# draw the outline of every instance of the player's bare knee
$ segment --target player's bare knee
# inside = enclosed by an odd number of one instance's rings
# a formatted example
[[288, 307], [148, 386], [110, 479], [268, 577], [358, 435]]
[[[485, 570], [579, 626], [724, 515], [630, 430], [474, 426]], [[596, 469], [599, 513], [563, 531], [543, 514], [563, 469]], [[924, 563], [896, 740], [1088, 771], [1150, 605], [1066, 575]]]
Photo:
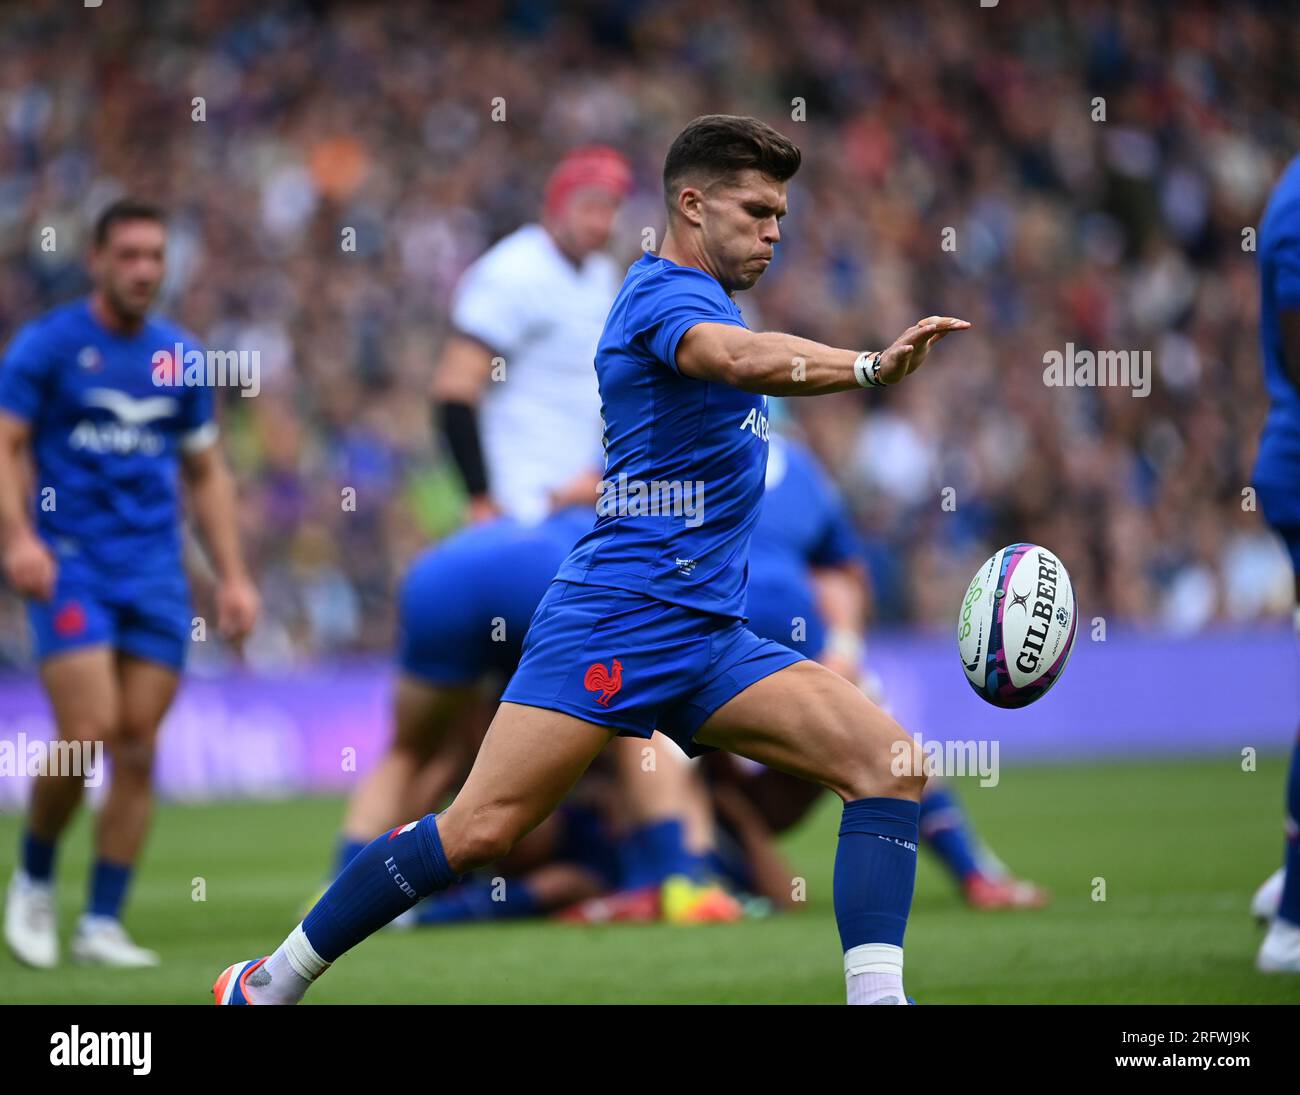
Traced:
[[856, 751], [850, 763], [846, 764], [838, 779], [828, 786], [846, 801], [875, 797], [896, 798], [919, 801], [926, 782], [924, 752], [911, 738], [904, 735], [889, 744], [887, 748], [876, 747]]
[[149, 779], [152, 775], [156, 753], [156, 747], [152, 736], [140, 736], [122, 733], [108, 748], [115, 776]]
[[100, 744], [104, 749], [111, 749], [121, 738], [121, 728], [110, 717], [96, 716], [63, 721], [59, 727], [59, 736], [62, 741], [83, 743], [90, 745]]

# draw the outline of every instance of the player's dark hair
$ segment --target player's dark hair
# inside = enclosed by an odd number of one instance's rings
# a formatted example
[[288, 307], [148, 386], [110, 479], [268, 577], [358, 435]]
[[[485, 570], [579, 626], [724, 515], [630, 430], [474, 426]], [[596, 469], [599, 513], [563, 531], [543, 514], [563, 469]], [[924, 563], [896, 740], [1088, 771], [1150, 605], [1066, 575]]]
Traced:
[[663, 178], [666, 202], [671, 212], [681, 188], [691, 182], [706, 185], [748, 169], [754, 169], [778, 181], [785, 182], [796, 173], [801, 163], [801, 151], [792, 142], [767, 124], [753, 117], [726, 115], [703, 115], [690, 122], [674, 141], [665, 160]]
[[100, 213], [94, 224], [93, 237], [94, 246], [98, 248], [105, 244], [114, 225], [127, 221], [148, 220], [165, 225], [166, 219], [163, 210], [158, 206], [143, 200], [127, 197], [114, 201]]

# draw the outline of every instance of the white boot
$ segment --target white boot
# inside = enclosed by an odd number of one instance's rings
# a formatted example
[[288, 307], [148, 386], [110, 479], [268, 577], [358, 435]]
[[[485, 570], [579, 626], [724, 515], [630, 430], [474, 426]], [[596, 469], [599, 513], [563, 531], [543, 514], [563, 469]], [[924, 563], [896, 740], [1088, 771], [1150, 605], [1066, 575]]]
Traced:
[[1300, 927], [1282, 919], [1275, 917], [1257, 955], [1256, 966], [1262, 972], [1279, 972], [1300, 974]]
[[34, 881], [20, 868], [15, 871], [8, 890], [5, 907], [4, 934], [6, 944], [17, 959], [28, 966], [44, 969], [54, 968], [58, 962], [58, 945], [53, 886], [49, 883]]
[[1285, 868], [1279, 868], [1262, 883], [1253, 896], [1251, 903], [1251, 914], [1258, 921], [1265, 923], [1271, 922], [1277, 914], [1285, 881]]
[[73, 960], [82, 964], [94, 964], [122, 968], [141, 968], [160, 965], [160, 957], [156, 952], [137, 946], [128, 936], [120, 921], [114, 918], [85, 914], [79, 921], [71, 946]]

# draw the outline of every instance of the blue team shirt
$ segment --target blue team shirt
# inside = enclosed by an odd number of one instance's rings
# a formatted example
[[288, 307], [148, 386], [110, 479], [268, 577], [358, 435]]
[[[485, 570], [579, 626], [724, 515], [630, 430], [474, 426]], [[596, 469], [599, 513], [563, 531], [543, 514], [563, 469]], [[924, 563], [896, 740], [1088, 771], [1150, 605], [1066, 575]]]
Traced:
[[1300, 308], [1300, 156], [1292, 161], [1275, 188], [1261, 222], [1258, 241], [1261, 288], [1261, 338], [1266, 384], [1271, 403], [1262, 438], [1254, 478], [1261, 483], [1282, 485], [1296, 500], [1296, 515], [1300, 521], [1300, 392], [1288, 377], [1285, 367], [1280, 312]]
[[0, 363], [0, 408], [30, 424], [37, 476], [34, 518], [38, 532], [62, 559], [79, 558], [102, 568], [127, 571], [179, 564], [179, 458], [183, 442], [203, 439], [212, 428], [213, 401], [210, 387], [154, 384], [154, 352], [203, 349], [194, 337], [168, 321], [150, 317], [138, 332], [127, 337], [105, 329], [95, 317], [86, 298], [53, 310], [19, 329]]
[[762, 512], [751, 545], [748, 611], [752, 631], [790, 646], [794, 618], [804, 619], [810, 654], [819, 654], [824, 635], [812, 581], [811, 568], [843, 565], [863, 558], [863, 546], [835, 485], [805, 446], [788, 438], [772, 436]]
[[647, 254], [631, 266], [607, 318], [595, 357], [605, 431], [607, 491], [595, 525], [577, 544], [556, 575], [559, 580], [625, 589], [703, 612], [743, 619], [749, 540], [761, 508], [768, 446], [767, 397], [679, 373], [675, 355], [680, 338], [699, 322], [746, 326], [739, 308], [717, 280], [705, 272]]

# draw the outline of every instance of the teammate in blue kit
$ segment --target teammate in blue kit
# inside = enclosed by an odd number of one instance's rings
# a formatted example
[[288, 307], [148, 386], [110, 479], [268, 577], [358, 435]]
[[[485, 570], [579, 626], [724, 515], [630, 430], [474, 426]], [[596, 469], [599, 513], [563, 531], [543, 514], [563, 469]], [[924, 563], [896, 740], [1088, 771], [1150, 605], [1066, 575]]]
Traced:
[[[657, 726], [691, 753], [718, 747], [821, 783], [845, 800], [833, 885], [850, 1003], [903, 1004], [902, 945], [914, 885], [923, 759], [915, 741], [844, 678], [743, 627], [748, 543], [761, 504], [767, 455], [767, 395], [814, 395], [896, 383], [922, 364], [935, 341], [970, 324], [948, 317], [927, 317], [882, 352], [845, 351], [782, 333], [750, 333], [731, 294], [753, 286], [773, 258], [789, 180], [799, 168], [800, 150], [756, 119], [711, 115], [694, 120], [675, 140], [663, 168], [669, 222], [660, 255], [647, 254], [631, 266], [608, 317], [595, 360], [605, 423], [607, 488], [596, 524], [564, 562], [532, 620], [521, 660], [464, 785], [450, 806], [378, 837], [361, 851], [272, 956], [229, 966], [212, 987], [220, 1003], [295, 1003], [330, 963], [428, 894], [445, 888], [463, 873], [499, 859], [551, 812], [616, 732], [649, 738]], [[895, 742], [914, 762], [897, 775]]]
[[[1287, 545], [1296, 577], [1295, 626], [1300, 637], [1300, 156], [1291, 162], [1274, 190], [1260, 226], [1258, 242], [1261, 285], [1261, 339], [1266, 381], [1271, 407], [1263, 432], [1253, 478], [1262, 514]], [[1262, 889], [1255, 902], [1256, 912], [1274, 915], [1256, 961], [1261, 971], [1300, 973], [1300, 737], [1291, 755], [1286, 797], [1286, 843], [1283, 868]]]
[[[56, 309], [18, 331], [0, 365], [0, 531], [5, 577], [27, 599], [41, 676], [63, 742], [103, 743], [113, 767], [107, 796], [97, 818], [89, 903], [71, 944], [75, 960], [117, 966], [154, 965], [158, 956], [130, 942], [120, 918], [133, 867], [150, 825], [152, 761], [157, 729], [174, 695], [193, 623], [182, 562], [179, 510], [181, 480], [220, 580], [216, 593], [220, 632], [235, 639], [251, 629], [258, 601], [239, 554], [232, 482], [219, 452], [211, 389], [175, 383], [185, 355], [200, 348], [192, 336], [168, 321], [147, 315], [162, 281], [166, 233], [161, 214], [150, 205], [123, 199], [98, 218], [91, 257], [94, 293]], [[28, 965], [48, 969], [59, 960], [53, 894], [55, 846], [81, 799], [83, 778], [67, 771], [35, 778], [19, 860], [6, 900], [5, 939], [13, 953]], [[25, 472], [29, 456], [36, 472], [33, 485]]]

